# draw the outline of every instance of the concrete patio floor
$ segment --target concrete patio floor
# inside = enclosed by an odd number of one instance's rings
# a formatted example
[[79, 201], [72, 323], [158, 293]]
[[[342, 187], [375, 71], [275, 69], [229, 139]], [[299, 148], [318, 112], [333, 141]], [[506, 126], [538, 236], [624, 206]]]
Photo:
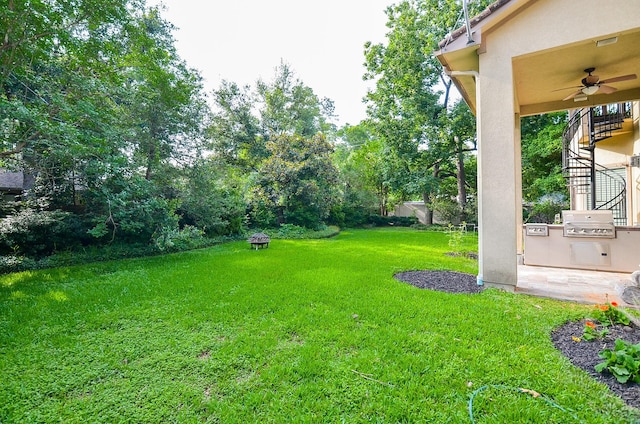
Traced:
[[535, 296], [582, 303], [595, 304], [617, 301], [620, 305], [627, 305], [620, 297], [619, 287], [631, 284], [630, 274], [626, 273], [607, 272], [534, 266], [518, 265], [518, 281], [515, 292]]

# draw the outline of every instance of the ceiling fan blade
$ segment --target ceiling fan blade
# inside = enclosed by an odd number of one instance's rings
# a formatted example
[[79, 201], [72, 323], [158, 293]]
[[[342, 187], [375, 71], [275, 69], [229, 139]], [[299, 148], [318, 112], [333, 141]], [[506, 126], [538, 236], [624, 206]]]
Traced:
[[566, 87], [558, 89], [552, 90], [552, 92], [554, 92], [566, 90], [571, 89], [581, 88], [584, 86], [572, 86], [570, 87]]
[[581, 93], [581, 90], [579, 90], [571, 94], [562, 100], [564, 101], [572, 99]]
[[603, 84], [617, 82], [631, 80], [638, 78], [636, 74], [630, 74], [628, 75], [620, 76], [607, 79], [607, 80], [600, 81], [600, 84]]
[[617, 88], [605, 85], [600, 85], [599, 88], [599, 92], [606, 94], [610, 94], [618, 90], [617, 89]]

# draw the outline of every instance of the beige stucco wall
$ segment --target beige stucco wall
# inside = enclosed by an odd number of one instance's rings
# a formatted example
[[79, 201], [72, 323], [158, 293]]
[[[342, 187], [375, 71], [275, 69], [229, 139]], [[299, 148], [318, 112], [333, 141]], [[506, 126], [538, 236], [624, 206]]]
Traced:
[[[629, 189], [631, 197], [630, 202], [633, 208], [631, 214], [632, 222], [629, 222], [630, 225], [640, 225], [640, 168], [634, 167], [630, 168]], [[633, 155], [640, 155], [640, 102], [635, 102], [633, 110], [634, 124], [634, 132]]]
[[[514, 288], [517, 280], [517, 254], [521, 252], [521, 225], [522, 220], [521, 193], [519, 109], [515, 87], [518, 82], [513, 80], [512, 62], [513, 58], [589, 39], [593, 39], [627, 29], [637, 27], [638, 3], [634, 1], [616, 2], [616, 6], [603, 10], [601, 1], [589, 0], [573, 1], [542, 0], [533, 3], [521, 13], [483, 34], [483, 52], [479, 56], [479, 67], [477, 113], [479, 146], [478, 153], [478, 180], [480, 234], [479, 239], [479, 276], [487, 285], [510, 289]], [[604, 13], [611, 15], [603, 18]]]

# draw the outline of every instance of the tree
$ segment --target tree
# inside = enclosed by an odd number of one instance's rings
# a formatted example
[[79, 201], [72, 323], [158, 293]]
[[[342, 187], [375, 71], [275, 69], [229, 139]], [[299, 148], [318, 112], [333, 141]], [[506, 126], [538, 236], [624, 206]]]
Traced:
[[[437, 194], [441, 172], [445, 161], [457, 160], [460, 168], [459, 177], [464, 178], [463, 163], [464, 144], [468, 139], [465, 134], [454, 134], [459, 125], [455, 122], [447, 122], [456, 116], [450, 117], [449, 92], [451, 83], [432, 53], [437, 47], [437, 42], [445, 37], [447, 31], [459, 24], [456, 18], [460, 15], [460, 6], [457, 1], [421, 0], [405, 0], [387, 9], [388, 24], [387, 44], [365, 44], [366, 71], [365, 79], [376, 80], [376, 87], [367, 95], [369, 115], [376, 133], [399, 165], [397, 169], [410, 179], [399, 176], [395, 179], [403, 185], [392, 187], [397, 191], [409, 196], [421, 194], [429, 212], [431, 199]], [[482, 1], [472, 6], [472, 13], [487, 5], [490, 1]], [[462, 189], [459, 197], [462, 202], [466, 200]]]
[[522, 135], [522, 150], [523, 198], [528, 201], [536, 201], [545, 195], [558, 194], [567, 195], [566, 183], [562, 175], [562, 135], [567, 122], [567, 114], [563, 112], [533, 116], [523, 118], [521, 127]]
[[240, 233], [244, 224], [245, 212], [244, 200], [239, 182], [228, 169], [210, 159], [202, 159], [189, 168], [185, 175], [176, 182], [180, 204], [177, 211], [181, 218], [181, 225], [189, 225], [199, 228], [210, 236], [216, 236]]
[[385, 216], [389, 191], [385, 179], [384, 166], [385, 162], [380, 141], [373, 138], [370, 130], [365, 122], [358, 125], [352, 126], [348, 124], [339, 130], [337, 134], [340, 140], [337, 144], [333, 157], [333, 161], [338, 170], [340, 199], [331, 213], [331, 218], [336, 225], [352, 227], [364, 224], [368, 221], [370, 215], [377, 213]]
[[145, 169], [145, 178], [150, 180], [153, 173], [161, 170], [162, 166], [171, 163], [182, 163], [196, 159], [203, 149], [207, 112], [200, 76], [197, 71], [188, 68], [185, 62], [180, 59], [174, 47], [174, 40], [171, 34], [172, 26], [161, 18], [157, 7], [145, 12], [131, 28], [132, 37], [128, 54], [122, 62], [127, 78], [126, 92], [130, 93], [127, 104], [129, 124], [133, 130], [130, 138], [139, 165]]
[[295, 76], [289, 65], [282, 63], [276, 70], [275, 79], [270, 84], [262, 81], [257, 81], [257, 92], [261, 105], [260, 114], [263, 133], [267, 139], [284, 134], [290, 135], [295, 134], [310, 138], [318, 133], [326, 133], [334, 129], [329, 122], [334, 113], [334, 106], [332, 101], [328, 99], [319, 99], [311, 89]]
[[[186, 66], [176, 53], [170, 25], [162, 20], [157, 9], [144, 10], [142, 0], [63, 0], [51, 2], [10, 0], [7, 8], [0, 9], [3, 35], [0, 47], [0, 154], [1, 166], [22, 170], [35, 178], [35, 184], [26, 197], [37, 202], [39, 211], [55, 217], [68, 215], [52, 213], [57, 210], [70, 211], [81, 226], [60, 226], [68, 229], [69, 235], [86, 242], [87, 230], [100, 241], [147, 242], [157, 231], [178, 225], [176, 189], [173, 181], [185, 175], [204, 148], [202, 130], [207, 120], [207, 108], [198, 74]], [[36, 210], [26, 200], [17, 205], [11, 218], [29, 218], [28, 210]]]
[[249, 201], [251, 225], [272, 226], [288, 223], [316, 227], [326, 218], [334, 200], [332, 183], [335, 179], [335, 172], [330, 159], [331, 146], [327, 141], [326, 133], [333, 134], [334, 128], [330, 122], [333, 112], [333, 104], [330, 100], [318, 98], [312, 90], [296, 77], [288, 65], [282, 63], [276, 70], [275, 78], [271, 82], [257, 81], [255, 90], [226, 81], [213, 93], [214, 111], [209, 133], [214, 157], [246, 185]]
[[312, 228], [318, 228], [328, 215], [334, 202], [334, 189], [337, 171], [332, 164], [331, 157], [332, 148], [323, 135], [319, 134], [307, 139], [299, 135], [281, 135], [273, 138], [266, 144], [270, 155], [261, 165], [253, 191], [254, 201], [254, 208], [258, 214], [263, 206], [273, 213], [261, 214], [275, 219], [277, 225], [292, 224]]
[[252, 113], [257, 106], [257, 102], [250, 86], [240, 87], [235, 83], [224, 80], [219, 88], [213, 91], [214, 111], [209, 129], [210, 145], [214, 153], [221, 161], [234, 167], [238, 167], [245, 172], [255, 171], [261, 161], [268, 156], [263, 136], [260, 131], [260, 120]]

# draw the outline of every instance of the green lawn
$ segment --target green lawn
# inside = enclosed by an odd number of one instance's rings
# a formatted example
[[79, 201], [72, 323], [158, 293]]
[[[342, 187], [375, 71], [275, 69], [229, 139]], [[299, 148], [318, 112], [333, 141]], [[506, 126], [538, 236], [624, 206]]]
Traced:
[[[476, 394], [473, 413], [477, 423], [571, 423], [575, 414], [585, 423], [632, 423], [632, 413], [606, 388], [572, 365], [553, 347], [548, 335], [556, 325], [589, 314], [589, 307], [488, 290], [478, 295], [449, 294], [418, 289], [391, 278], [398, 271], [418, 269], [446, 269], [475, 273], [478, 265], [474, 260], [443, 255], [450, 250], [446, 234], [396, 229], [347, 231], [334, 238], [321, 240], [274, 240], [268, 250], [250, 250], [244, 241], [180, 254], [0, 276], [0, 422], [131, 423], [185, 422], [256, 423], [370, 423], [469, 422], [468, 402], [475, 390], [489, 384], [532, 389], [572, 412], [564, 412], [541, 400], [512, 390], [491, 387]], [[476, 250], [477, 239], [469, 234], [463, 250]]]

